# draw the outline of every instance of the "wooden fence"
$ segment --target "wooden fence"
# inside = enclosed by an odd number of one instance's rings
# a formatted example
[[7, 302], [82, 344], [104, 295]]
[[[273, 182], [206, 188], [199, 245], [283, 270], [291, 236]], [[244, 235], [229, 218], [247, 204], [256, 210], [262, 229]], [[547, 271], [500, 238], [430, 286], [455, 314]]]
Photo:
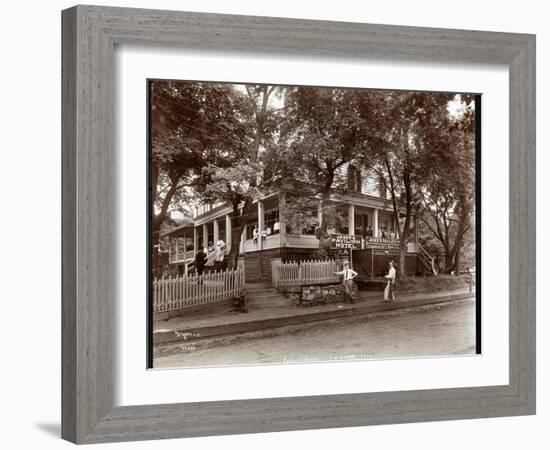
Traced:
[[341, 276], [333, 274], [334, 272], [341, 271], [342, 267], [336, 262], [332, 260], [326, 261], [319, 260], [315, 261], [289, 262], [285, 263], [279, 261], [272, 261], [272, 279], [273, 287], [280, 288], [280, 287], [309, 285], [329, 283], [337, 283], [341, 280]]
[[186, 275], [181, 277], [156, 279], [153, 282], [153, 310], [155, 313], [169, 311], [190, 306], [205, 304], [233, 298], [244, 294], [245, 282], [244, 270], [241, 268], [233, 270], [206, 273], [202, 275]]

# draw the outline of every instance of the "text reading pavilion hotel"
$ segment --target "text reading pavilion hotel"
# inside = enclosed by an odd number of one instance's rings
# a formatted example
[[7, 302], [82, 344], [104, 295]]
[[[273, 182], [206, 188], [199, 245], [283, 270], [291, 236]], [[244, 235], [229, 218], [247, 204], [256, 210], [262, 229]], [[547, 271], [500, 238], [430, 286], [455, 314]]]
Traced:
[[[168, 262], [172, 272], [184, 273], [187, 265], [193, 261], [196, 250], [220, 239], [226, 243], [228, 253], [230, 246], [239, 245], [240, 256], [244, 261], [246, 282], [271, 281], [271, 262], [274, 257], [283, 260], [307, 260], [320, 247], [314, 229], [304, 230], [299, 234], [291, 233], [279, 213], [281, 206], [286, 200], [287, 192], [276, 191], [255, 202], [254, 214], [249, 215], [239, 243], [231, 242], [231, 206], [227, 204], [204, 204], [195, 208], [193, 222], [171, 230], [163, 236], [169, 239]], [[346, 189], [335, 190], [329, 200], [347, 216], [347, 223], [338, 229], [328, 230], [332, 233], [354, 234], [362, 238], [362, 250], [353, 250], [354, 267], [364, 277], [378, 276], [385, 273], [390, 259], [399, 260], [397, 227], [394, 221], [392, 201], [387, 192], [370, 172], [362, 171], [351, 165], [343, 168], [347, 181]], [[412, 231], [407, 248], [406, 271], [411, 274], [429, 269], [429, 264], [418, 241], [418, 219], [415, 211], [412, 220]]]

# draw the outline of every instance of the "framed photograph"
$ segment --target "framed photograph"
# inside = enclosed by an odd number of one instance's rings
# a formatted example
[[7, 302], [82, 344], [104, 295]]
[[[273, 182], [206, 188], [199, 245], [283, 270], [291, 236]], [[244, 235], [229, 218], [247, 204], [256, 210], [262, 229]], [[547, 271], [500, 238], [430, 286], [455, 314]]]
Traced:
[[62, 436], [76, 444], [535, 414], [535, 39], [533, 35], [86, 6], [63, 10], [63, 229]]
[[[481, 94], [392, 90], [149, 79], [147, 84], [149, 123], [149, 272], [150, 368], [352, 360], [383, 358], [481, 354], [481, 237], [475, 234], [481, 227]], [[412, 309], [417, 313], [367, 326], [372, 316], [388, 317]], [[426, 312], [432, 304], [439, 308]]]

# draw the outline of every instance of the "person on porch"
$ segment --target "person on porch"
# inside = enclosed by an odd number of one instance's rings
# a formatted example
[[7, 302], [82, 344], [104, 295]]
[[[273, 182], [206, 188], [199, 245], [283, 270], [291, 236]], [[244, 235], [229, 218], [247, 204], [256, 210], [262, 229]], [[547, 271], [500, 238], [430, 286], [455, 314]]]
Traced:
[[343, 270], [338, 272], [334, 272], [335, 275], [343, 275], [343, 283], [345, 291], [345, 296], [350, 303], [355, 303], [355, 298], [353, 290], [353, 279], [359, 274], [350, 268], [349, 262], [344, 262]]
[[216, 243], [216, 257], [215, 257], [217, 262], [223, 262], [225, 254], [226, 245], [223, 239], [219, 239]]
[[195, 256], [195, 261], [194, 261], [196, 272], [199, 276], [203, 274], [204, 268], [206, 261], [206, 254], [204, 250], [204, 247], [201, 246], [198, 250]]
[[207, 259], [206, 264], [207, 266], [211, 266], [214, 264], [215, 260], [215, 254], [216, 250], [213, 242], [209, 241], [207, 249], [207, 253], [206, 257]]
[[366, 231], [366, 237], [373, 237], [373, 231], [371, 225], [369, 225]]

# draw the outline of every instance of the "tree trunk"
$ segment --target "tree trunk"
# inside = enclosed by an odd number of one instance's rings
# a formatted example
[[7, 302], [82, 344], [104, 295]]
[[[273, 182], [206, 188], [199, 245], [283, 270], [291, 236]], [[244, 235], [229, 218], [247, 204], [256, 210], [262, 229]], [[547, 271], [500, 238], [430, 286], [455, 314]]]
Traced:
[[236, 269], [238, 266], [238, 262], [241, 238], [246, 222], [246, 217], [253, 212], [252, 209], [253, 204], [251, 199], [247, 197], [242, 209], [242, 214], [239, 213], [239, 202], [237, 198], [233, 202], [233, 210], [230, 216], [232, 225], [231, 234], [231, 246], [228, 258], [228, 269]]
[[453, 258], [450, 250], [449, 249], [445, 249], [445, 273], [450, 273], [453, 269]]
[[[401, 228], [399, 222], [399, 206], [397, 200], [396, 188], [390, 162], [387, 157], [384, 161], [390, 183], [390, 191], [392, 199], [393, 211], [394, 216], [398, 230], [399, 240], [399, 264], [397, 270], [397, 272], [401, 278], [406, 276], [406, 265], [405, 267], [407, 247], [410, 232], [411, 206], [412, 197], [410, 174], [406, 164], [403, 173], [403, 178], [406, 200], [405, 222], [402, 229]], [[407, 151], [405, 149], [405, 155], [407, 155]]]
[[398, 273], [401, 278], [407, 277], [406, 266], [406, 264], [407, 244], [405, 244], [405, 246], [400, 248], [400, 252], [399, 256], [400, 264]]
[[152, 199], [151, 200], [153, 206], [156, 203], [158, 187], [159, 171], [158, 165], [154, 161], [151, 165], [151, 185], [152, 191], [151, 195]]
[[460, 268], [461, 252], [460, 250], [462, 245], [461, 243], [462, 239], [461, 239], [457, 248], [454, 259], [454, 269], [455, 275], [459, 275], [460, 273]]
[[411, 194], [409, 178], [408, 176], [404, 176], [405, 184], [406, 202], [405, 221], [402, 232], [400, 235], [400, 263], [398, 271], [400, 277], [406, 277], [406, 267], [405, 265], [408, 242], [410, 234], [411, 210]]
[[330, 191], [326, 192], [322, 192], [321, 209], [322, 213], [321, 218], [321, 223], [320, 223], [318, 236], [319, 242], [319, 248], [326, 250], [328, 252], [330, 249], [330, 239], [328, 233], [328, 224], [326, 218], [325, 207], [326, 209], [328, 199], [330, 195]]
[[[159, 214], [153, 217], [152, 224], [152, 254], [153, 271], [154, 277], [162, 277], [162, 257], [160, 253], [160, 231], [162, 223], [167, 219], [169, 207], [172, 199], [178, 188], [179, 177], [172, 181], [171, 186], [163, 200]], [[153, 184], [155, 187], [153, 194], [156, 198], [156, 184], [157, 182]], [[157, 174], [157, 179], [158, 181], [158, 172]]]
[[231, 246], [230, 251], [228, 257], [228, 269], [236, 269], [238, 266], [238, 261], [240, 248], [240, 244], [241, 238], [244, 228], [244, 224], [236, 227], [232, 227], [231, 232]]
[[173, 197], [178, 189], [178, 185], [179, 177], [171, 181], [172, 183], [163, 201], [159, 215], [160, 220], [165, 220], [167, 217], [169, 208]]
[[160, 242], [159, 230], [160, 226], [156, 223], [159, 222], [154, 218], [152, 221], [152, 256], [153, 278], [160, 278], [162, 275], [161, 259], [160, 248], [159, 246]]

